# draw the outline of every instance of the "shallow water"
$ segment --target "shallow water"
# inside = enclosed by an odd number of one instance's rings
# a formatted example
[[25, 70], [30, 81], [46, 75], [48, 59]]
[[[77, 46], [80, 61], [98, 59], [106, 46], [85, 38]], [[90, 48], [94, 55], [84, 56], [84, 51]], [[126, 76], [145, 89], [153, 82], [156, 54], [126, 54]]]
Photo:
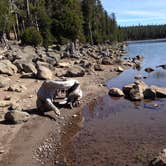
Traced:
[[[70, 129], [65, 131], [69, 132], [70, 138], [66, 138], [63, 140], [66, 160], [68, 165], [75, 166], [99, 166], [138, 166], [146, 166], [156, 153], [158, 153], [161, 149], [166, 148], [166, 99], [159, 99], [152, 101], [132, 102], [123, 98], [112, 98], [108, 96], [104, 96], [92, 101], [84, 107], [83, 113], [79, 116], [79, 120], [75, 124], [72, 129], [72, 134]], [[144, 81], [149, 85], [153, 85], [166, 86], [166, 70], [155, 67], [162, 64], [166, 64], [166, 42], [158, 43], [141, 43], [129, 44], [127, 57], [133, 57], [139, 54], [144, 55], [145, 59], [142, 63], [142, 69], [139, 71], [131, 69], [127, 70], [117, 77], [112, 79], [107, 82], [108, 87], [121, 87], [134, 81], [134, 75], [140, 74], [148, 77]], [[143, 70], [147, 67], [151, 67], [156, 70], [153, 72], [148, 74]], [[68, 139], [68, 143], [64, 142]]]

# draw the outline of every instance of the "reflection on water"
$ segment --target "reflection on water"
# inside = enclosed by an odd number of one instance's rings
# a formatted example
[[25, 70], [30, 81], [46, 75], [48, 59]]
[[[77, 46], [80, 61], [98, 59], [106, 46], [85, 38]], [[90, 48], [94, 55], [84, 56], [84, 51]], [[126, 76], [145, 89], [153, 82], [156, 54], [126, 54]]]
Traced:
[[[138, 166], [143, 166], [148, 165], [148, 163], [153, 157], [157, 153], [162, 149], [166, 147], [166, 105], [166, 99], [158, 99], [153, 101], [147, 100], [135, 102], [132, 102], [123, 98], [113, 98], [107, 95], [90, 102], [84, 108], [81, 117], [84, 119], [82, 128], [78, 127], [72, 133], [72, 138], [69, 143], [65, 147], [67, 164], [73, 166], [90, 166], [94, 165], [109, 166], [107, 165], [116, 166], [123, 166], [127, 165]], [[135, 81], [134, 77], [139, 74], [148, 78], [143, 80], [146, 84], [151, 85], [166, 86], [166, 70], [160, 68], [156, 68], [156, 66], [166, 63], [166, 58], [165, 54], [166, 50], [166, 41], [161, 43], [143, 43], [129, 44], [128, 49], [128, 56], [133, 57], [139, 54], [145, 57], [140, 71], [132, 69], [125, 71], [117, 77], [112, 79], [107, 82], [108, 87], [116, 87], [121, 88], [126, 85]], [[155, 69], [155, 71], [151, 73], [147, 73], [143, 70], [147, 67], [151, 67]], [[70, 131], [71, 129], [66, 130]]]

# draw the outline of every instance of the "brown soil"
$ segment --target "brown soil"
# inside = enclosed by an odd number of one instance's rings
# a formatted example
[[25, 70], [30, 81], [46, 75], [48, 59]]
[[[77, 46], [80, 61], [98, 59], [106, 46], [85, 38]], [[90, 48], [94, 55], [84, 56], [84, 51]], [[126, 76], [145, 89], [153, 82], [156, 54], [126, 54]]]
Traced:
[[[12, 100], [16, 101], [17, 105], [18, 105], [25, 110], [31, 112], [31, 118], [28, 122], [24, 124], [14, 125], [5, 125], [1, 120], [0, 129], [1, 127], [0, 138], [0, 166], [21, 166], [56, 165], [64, 165], [65, 160], [61, 154], [61, 138], [65, 133], [63, 129], [67, 126], [72, 125], [75, 120], [77, 121], [79, 117], [78, 115], [82, 110], [83, 106], [87, 104], [90, 101], [98, 96], [102, 96], [108, 92], [108, 90], [103, 84], [106, 80], [111, 78], [117, 74], [113, 72], [109, 72], [112, 66], [105, 66], [105, 70], [102, 72], [97, 72], [83, 77], [77, 78], [81, 83], [84, 94], [82, 101], [81, 106], [73, 109], [73, 110], [66, 108], [62, 108], [60, 117], [56, 117], [53, 112], [49, 112], [44, 116], [39, 116], [36, 112], [35, 107], [36, 109], [35, 101], [36, 103], [36, 91], [40, 86], [42, 82], [37, 80], [29, 79], [20, 79], [19, 75], [11, 77], [12, 83], [18, 83], [25, 86], [27, 89], [21, 93], [4, 91], [2, 88], [0, 91], [0, 100], [4, 99], [5, 97], [10, 96]], [[0, 110], [0, 118], [3, 119], [3, 114], [7, 111], [7, 107]]]

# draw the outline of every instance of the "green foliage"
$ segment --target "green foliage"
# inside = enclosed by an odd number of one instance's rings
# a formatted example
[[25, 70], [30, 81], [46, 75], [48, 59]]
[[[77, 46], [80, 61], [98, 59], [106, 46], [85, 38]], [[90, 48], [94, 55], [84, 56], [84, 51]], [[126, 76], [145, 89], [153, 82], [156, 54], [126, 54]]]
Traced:
[[51, 18], [52, 18], [52, 32], [53, 34], [57, 39], [60, 43], [62, 38], [65, 38], [72, 41], [78, 39], [82, 40], [83, 36], [83, 26], [82, 28], [83, 21], [81, 7], [80, 1], [78, 0], [55, 0], [53, 3], [53, 10]]
[[[105, 42], [107, 40], [118, 41], [123, 39], [123, 30], [117, 26], [116, 18], [114, 14], [109, 15], [104, 9], [102, 5], [101, 0], [0, 0], [0, 31], [4, 33], [14, 32], [18, 39], [21, 38], [23, 43], [34, 45], [40, 44], [43, 37], [43, 44], [46, 48], [51, 44], [56, 42], [64, 44], [70, 41], [74, 41], [78, 39], [82, 42], [88, 42], [92, 44], [96, 44]], [[36, 35], [36, 38], [33, 37]]]
[[153, 39], [162, 38], [166, 38], [166, 25], [152, 25], [142, 26], [140, 25], [138, 26], [122, 27], [121, 29], [123, 32], [124, 38], [123, 36], [124, 40], [136, 40]]
[[7, 0], [0, 0], [0, 31], [3, 32], [7, 29], [8, 26], [9, 28], [8, 24], [10, 24], [11, 19], [9, 13], [9, 4]]
[[42, 37], [39, 31], [36, 30], [36, 28], [32, 27], [28, 28], [24, 31], [24, 32], [21, 37], [22, 44], [25, 45], [37, 46], [41, 44], [42, 42]]

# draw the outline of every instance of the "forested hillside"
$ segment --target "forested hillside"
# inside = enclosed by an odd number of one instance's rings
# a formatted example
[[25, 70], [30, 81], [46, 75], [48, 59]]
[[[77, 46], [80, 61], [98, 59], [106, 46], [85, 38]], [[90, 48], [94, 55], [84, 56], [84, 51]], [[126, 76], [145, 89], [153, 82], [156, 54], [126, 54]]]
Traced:
[[124, 40], [140, 40], [151, 39], [155, 39], [166, 38], [166, 25], [151, 25], [143, 26], [139, 25], [141, 26], [136, 26], [124, 27], [122, 28]]
[[117, 25], [116, 19], [114, 14], [109, 15], [105, 10], [102, 5], [100, 0], [0, 0], [0, 32], [2, 37], [2, 34], [6, 34], [9, 39], [13, 33], [14, 34], [14, 38], [18, 40], [21, 39], [23, 44], [37, 45], [42, 43], [45, 46], [47, 46], [54, 42], [55, 43], [65, 43], [69, 41], [74, 41], [78, 39], [83, 42], [88, 42], [94, 44], [101, 43], [108, 40], [111, 41], [115, 41], [122, 40], [122, 34], [120, 29]]

